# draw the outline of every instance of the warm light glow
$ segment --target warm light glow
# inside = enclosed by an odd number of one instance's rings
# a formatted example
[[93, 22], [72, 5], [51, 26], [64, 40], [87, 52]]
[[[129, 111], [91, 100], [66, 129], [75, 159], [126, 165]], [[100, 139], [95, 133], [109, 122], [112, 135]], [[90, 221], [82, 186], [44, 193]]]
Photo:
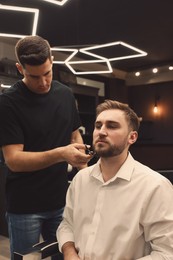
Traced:
[[159, 106], [155, 105], [153, 111], [154, 113], [158, 113], [158, 107]]
[[169, 66], [169, 70], [173, 70], [173, 66]]
[[[37, 25], [38, 24], [39, 10], [34, 8], [28, 8], [15, 6], [3, 5], [0, 4], [0, 9], [6, 10], [10, 10], [10, 12], [12, 11], [16, 12], [20, 12], [33, 13], [34, 15], [33, 25], [32, 30], [30, 34], [32, 35], [36, 35]], [[11, 34], [7, 33], [0, 33], [0, 36], [8, 37], [21, 38], [25, 37], [27, 35], [21, 35], [10, 33]]]
[[154, 72], [152, 73], [157, 73], [158, 71], [157, 67], [156, 69], [155, 67], [152, 71]]
[[140, 72], [136, 72], [135, 75], [136, 76], [138, 76], [136, 77], [140, 76]]
[[155, 99], [154, 103], [153, 112], [156, 114], [160, 114], [160, 95], [157, 93], [155, 93]]
[[61, 6], [62, 6], [69, 0], [61, 0], [63, 1], [55, 0], [41, 0], [44, 1], [55, 4]]

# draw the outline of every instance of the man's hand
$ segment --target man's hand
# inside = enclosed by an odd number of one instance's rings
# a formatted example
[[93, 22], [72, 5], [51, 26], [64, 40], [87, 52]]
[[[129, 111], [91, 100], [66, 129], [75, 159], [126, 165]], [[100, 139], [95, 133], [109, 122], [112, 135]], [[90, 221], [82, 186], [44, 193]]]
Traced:
[[86, 154], [85, 151], [85, 145], [83, 144], [82, 144], [75, 143], [71, 144], [62, 148], [62, 155], [64, 159], [64, 161], [66, 161], [71, 165], [74, 167], [81, 169], [85, 167], [86, 167], [87, 163], [90, 161], [93, 156], [92, 154]]
[[80, 260], [80, 259], [76, 250], [73, 242], [66, 242], [62, 247], [62, 252], [64, 256], [64, 260]]

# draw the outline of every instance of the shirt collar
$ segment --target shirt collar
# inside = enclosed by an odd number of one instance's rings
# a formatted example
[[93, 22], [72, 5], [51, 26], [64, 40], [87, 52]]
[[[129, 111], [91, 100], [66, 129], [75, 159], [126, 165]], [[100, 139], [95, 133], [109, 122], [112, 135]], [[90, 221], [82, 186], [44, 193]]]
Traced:
[[[130, 153], [130, 151], [127, 158], [121, 167], [118, 171], [113, 178], [110, 179], [107, 183], [113, 182], [114, 181], [118, 178], [123, 179], [129, 181], [130, 181], [133, 173], [134, 165], [135, 160], [134, 159]], [[93, 166], [91, 170], [90, 175], [91, 176], [97, 179], [103, 183], [105, 183], [103, 179], [102, 174], [100, 168], [100, 158], [97, 163], [94, 165]]]

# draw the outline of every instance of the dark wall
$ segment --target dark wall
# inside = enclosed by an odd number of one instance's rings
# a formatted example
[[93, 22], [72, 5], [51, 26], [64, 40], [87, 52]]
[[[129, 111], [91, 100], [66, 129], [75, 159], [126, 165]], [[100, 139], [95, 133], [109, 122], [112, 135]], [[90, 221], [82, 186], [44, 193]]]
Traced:
[[[141, 125], [139, 133], [139, 138], [137, 143], [133, 146], [131, 148], [132, 155], [138, 160], [156, 170], [163, 169], [173, 169], [173, 162], [172, 158], [173, 152], [173, 82], [166, 82], [162, 83], [140, 86], [134, 86], [128, 87], [128, 96], [129, 104], [142, 119]], [[159, 111], [156, 115], [153, 111], [156, 97], [158, 100], [158, 107]]]
[[[173, 161], [172, 157], [173, 153], [173, 82], [168, 82], [156, 84], [133, 86], [128, 87], [125, 85], [125, 81], [114, 79], [110, 79], [107, 89], [106, 93], [108, 98], [115, 99], [121, 102], [127, 102], [134, 110], [137, 114], [142, 120], [139, 133], [139, 137], [137, 143], [133, 145], [130, 149], [133, 156], [139, 161], [156, 170], [173, 169]], [[158, 108], [159, 110], [158, 114], [154, 114], [153, 111], [155, 100], [155, 98], [158, 98]]]
[[153, 144], [135, 143], [137, 144], [133, 144], [130, 148], [130, 151], [134, 158], [138, 161], [146, 165], [155, 170], [173, 170], [173, 161], [172, 157], [173, 153], [173, 145], [165, 144]]
[[[148, 132], [148, 138], [151, 143], [160, 144], [173, 144], [173, 82], [169, 82], [165, 83], [154, 84], [141, 86], [132, 86], [128, 88], [129, 102], [130, 106], [135, 110], [138, 116], [142, 117], [142, 121], [141, 128], [145, 128], [145, 132], [149, 131]], [[158, 107], [159, 111], [156, 115], [153, 111], [154, 104], [155, 102], [155, 98], [158, 98]], [[143, 137], [143, 141], [147, 141], [147, 135]]]
[[105, 91], [105, 98], [113, 99], [117, 100], [121, 102], [127, 103], [128, 101], [128, 89], [125, 84], [125, 81], [123, 80], [112, 78], [111, 77], [107, 83]]
[[[127, 102], [142, 119], [140, 130], [140, 137], [139, 135], [140, 142], [146, 143], [159, 144], [173, 144], [173, 82], [169, 82], [154, 84], [147, 85], [133, 86], [128, 87], [125, 85], [125, 81], [116, 79], [109, 79], [109, 85], [106, 89], [106, 98], [116, 99], [121, 102]], [[157, 98], [158, 108], [158, 112], [156, 115], [153, 111], [155, 100]]]

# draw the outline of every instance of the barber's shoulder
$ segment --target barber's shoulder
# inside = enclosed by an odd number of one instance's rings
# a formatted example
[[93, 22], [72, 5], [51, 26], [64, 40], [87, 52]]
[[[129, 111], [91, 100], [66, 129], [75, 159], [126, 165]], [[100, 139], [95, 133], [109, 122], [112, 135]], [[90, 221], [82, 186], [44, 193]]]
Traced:
[[2, 96], [4, 94], [6, 96], [8, 94], [14, 93], [16, 91], [20, 88], [23, 83], [21, 82], [23, 81], [19, 81], [14, 84], [8, 87], [4, 88], [2, 92], [1, 91]]
[[56, 80], [53, 80], [52, 83], [52, 87], [54, 90], [55, 91], [62, 92], [63, 93], [67, 93], [68, 95], [70, 95], [68, 94], [73, 95], [72, 89], [68, 86]]
[[62, 88], [69, 89], [70, 91], [71, 88], [65, 84], [57, 80], [52, 80], [52, 85], [57, 87]]

